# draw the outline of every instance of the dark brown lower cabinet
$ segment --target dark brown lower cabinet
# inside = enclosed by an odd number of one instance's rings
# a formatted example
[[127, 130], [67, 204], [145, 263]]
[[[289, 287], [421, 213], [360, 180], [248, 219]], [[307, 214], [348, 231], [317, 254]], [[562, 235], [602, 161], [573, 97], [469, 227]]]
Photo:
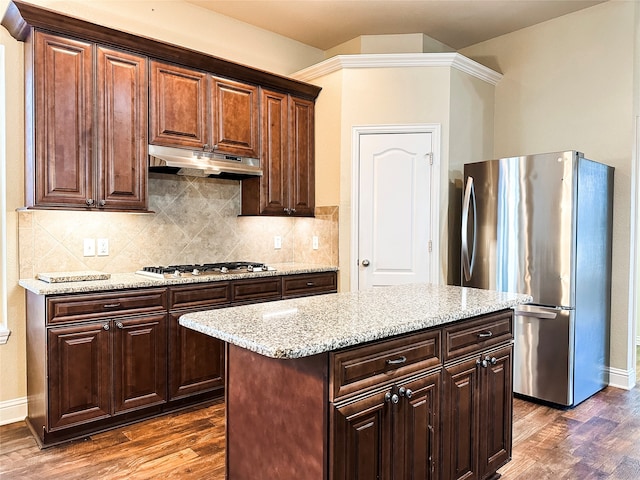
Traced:
[[360, 399], [333, 407], [334, 442], [336, 446], [332, 478], [344, 480], [387, 479], [439, 479], [437, 441], [439, 428], [440, 370], [420, 377], [404, 381]]
[[494, 473], [511, 458], [512, 410], [512, 346], [508, 346], [476, 355], [444, 367], [444, 397], [448, 399], [443, 406], [443, 468], [446, 479], [476, 479], [497, 478]]
[[48, 429], [52, 431], [72, 425], [108, 417], [111, 413], [111, 380], [112, 376], [110, 343], [111, 333], [105, 326], [110, 327], [109, 322], [96, 322], [80, 326], [58, 327], [48, 330], [49, 382], [49, 421]]
[[196, 331], [180, 326], [178, 322], [180, 316], [188, 312], [186, 311], [170, 313], [169, 339], [169, 400], [175, 400], [193, 395], [218, 390], [221, 394], [224, 387], [224, 342]]
[[[505, 310], [389, 338], [308, 357], [288, 359], [269, 358], [234, 345], [228, 344], [226, 389], [227, 399], [227, 478], [258, 480], [265, 478], [299, 478], [325, 480], [495, 480], [500, 476], [496, 470], [510, 460], [512, 417], [512, 311]], [[293, 471], [298, 475], [281, 475]]]
[[158, 314], [134, 318], [117, 320], [112, 321], [113, 327], [114, 374], [113, 379], [114, 403], [113, 409], [114, 415], [139, 408], [166, 403], [167, 367], [166, 314]]
[[48, 332], [49, 378], [49, 420], [48, 430], [52, 431], [105, 418], [135, 409], [166, 402], [166, 313], [138, 317], [103, 321], [75, 326], [50, 328]]
[[40, 446], [47, 446], [78, 438], [121, 425], [221, 397], [224, 392], [225, 368], [225, 343], [220, 340], [178, 325], [180, 316], [188, 312], [281, 299], [284, 294], [291, 297], [336, 292], [336, 271], [325, 272], [199, 283], [162, 287], [52, 295], [41, 295], [27, 291], [27, 369], [28, 415], [26, 420]]

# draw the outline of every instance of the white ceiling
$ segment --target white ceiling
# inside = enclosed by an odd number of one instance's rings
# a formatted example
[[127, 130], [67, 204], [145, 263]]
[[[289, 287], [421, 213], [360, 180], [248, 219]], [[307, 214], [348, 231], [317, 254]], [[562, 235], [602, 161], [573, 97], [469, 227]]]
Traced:
[[422, 33], [443, 43], [456, 50], [606, 1], [602, 0], [276, 0], [186, 0], [190, 3], [276, 33], [322, 50], [327, 50], [361, 35]]

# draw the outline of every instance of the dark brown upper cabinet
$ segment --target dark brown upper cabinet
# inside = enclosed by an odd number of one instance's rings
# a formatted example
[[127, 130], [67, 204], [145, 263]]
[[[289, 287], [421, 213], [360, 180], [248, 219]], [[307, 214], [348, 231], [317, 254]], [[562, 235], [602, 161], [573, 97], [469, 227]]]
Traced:
[[264, 176], [243, 180], [242, 193], [242, 215], [305, 216], [313, 216], [315, 204], [314, 120], [314, 102], [286, 94], [262, 89], [261, 94], [262, 152], [261, 160]]
[[27, 42], [26, 58], [27, 96], [26, 125], [27, 143], [26, 202], [28, 207], [47, 208], [122, 210], [146, 211], [147, 207], [146, 181], [147, 145], [147, 77], [146, 58], [83, 41], [36, 30]]
[[259, 157], [258, 87], [215, 77], [204, 72], [175, 65], [152, 61], [150, 90], [151, 104], [150, 113], [151, 135], [151, 144], [200, 149], [250, 157]]
[[26, 204], [29, 208], [92, 210], [147, 211], [147, 180], [148, 144], [212, 150], [227, 154], [261, 158], [265, 176], [244, 181], [242, 207], [245, 215], [287, 215], [312, 216], [314, 211], [314, 102], [322, 88], [290, 78], [256, 69], [200, 52], [105, 27], [24, 2], [12, 0], [0, 22], [14, 38], [25, 43], [26, 113]]

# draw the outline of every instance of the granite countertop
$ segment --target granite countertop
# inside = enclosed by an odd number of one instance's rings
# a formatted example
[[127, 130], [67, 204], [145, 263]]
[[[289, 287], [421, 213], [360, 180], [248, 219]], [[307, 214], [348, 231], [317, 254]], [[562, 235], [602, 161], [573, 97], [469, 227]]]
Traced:
[[436, 327], [454, 321], [509, 308], [533, 301], [531, 296], [460, 287], [422, 284], [384, 287], [368, 291], [338, 293], [191, 313], [181, 316], [178, 322], [184, 326], [269, 357], [278, 358], [299, 358], [431, 327]]
[[[19, 285], [35, 294], [46, 295], [77, 293], [85, 293], [136, 288], [155, 287], [232, 280], [309, 273], [315, 273], [339, 270], [334, 266], [292, 263], [284, 264], [269, 264], [277, 269], [272, 271], [230, 274], [205, 275], [197, 277], [185, 277], [165, 279], [156, 279], [132, 273], [113, 273], [108, 279], [67, 282], [51, 283], [34, 278], [30, 279], [19, 279]], [[69, 271], [64, 274], [70, 275]]]

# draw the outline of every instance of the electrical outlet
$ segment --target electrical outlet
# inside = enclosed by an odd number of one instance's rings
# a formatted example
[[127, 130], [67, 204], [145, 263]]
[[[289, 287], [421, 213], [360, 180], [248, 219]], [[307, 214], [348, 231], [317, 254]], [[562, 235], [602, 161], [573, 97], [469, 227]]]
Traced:
[[97, 255], [100, 256], [108, 256], [109, 254], [109, 243], [108, 239], [104, 238], [100, 238], [98, 239], [97, 240]]
[[274, 236], [274, 249], [281, 249], [282, 247], [282, 240], [281, 236]]
[[318, 236], [313, 236], [312, 239], [312, 247], [314, 250], [318, 250], [319, 246], [319, 241]]
[[84, 256], [86, 257], [95, 256], [96, 254], [96, 248], [95, 239], [89, 238], [85, 238], [84, 241], [83, 246]]

